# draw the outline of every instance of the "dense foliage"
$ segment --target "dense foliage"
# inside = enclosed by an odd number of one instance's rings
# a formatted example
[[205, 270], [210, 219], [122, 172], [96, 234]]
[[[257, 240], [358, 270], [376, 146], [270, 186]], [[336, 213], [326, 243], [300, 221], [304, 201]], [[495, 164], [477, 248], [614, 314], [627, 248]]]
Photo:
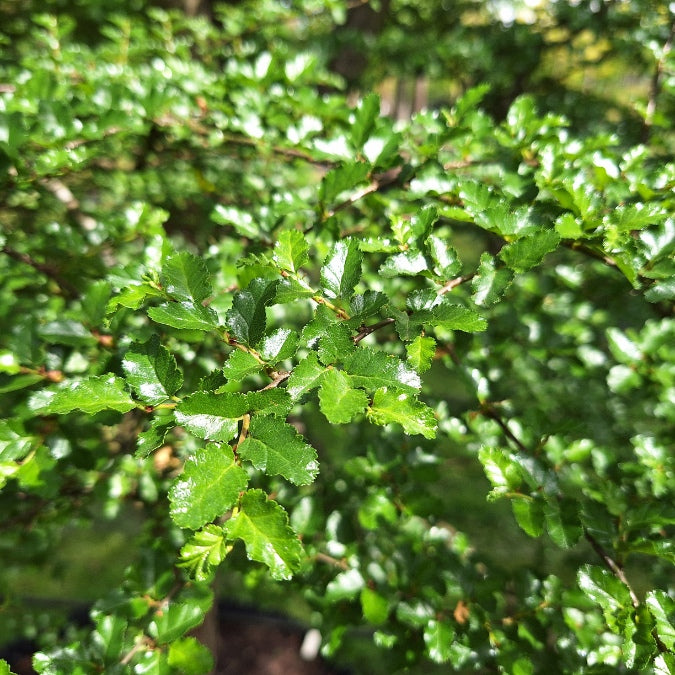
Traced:
[[[550, 673], [675, 673], [675, 502], [675, 261], [672, 8], [658, 1], [553, 3], [534, 16], [502, 18], [492, 4], [464, 3], [441, 15], [437, 2], [382, 2], [383, 18], [373, 32], [349, 33], [347, 5], [340, 1], [214, 5], [212, 18], [153, 8], [124, 14], [123, 3], [36, 3], [6, 9], [0, 67], [0, 401], [0, 544], [4, 633], [41, 639], [33, 665], [39, 673], [206, 673], [214, 665], [209, 651], [190, 634], [212, 607], [214, 580], [249, 596], [279, 585], [321, 632], [326, 656], [348, 651], [356, 627], [366, 627], [384, 673], [431, 667], [430, 661], [461, 672]], [[139, 524], [128, 545], [134, 563], [91, 611], [91, 627], [58, 631], [41, 629], [10, 580], [32, 565], [48, 566], [77, 523], [93, 521], [101, 537], [120, 514]], [[371, 57], [351, 86], [363, 89], [392, 76], [418, 76], [428, 63], [437, 99], [449, 80], [452, 99], [402, 122], [380, 115], [381, 97], [371, 91], [351, 105], [329, 63], [361, 40]], [[583, 91], [570, 78], [585, 66], [570, 56], [555, 87], [552, 59], [595, 35], [611, 80], [630, 62], [633, 90]], [[517, 71], [535, 54], [529, 83]], [[603, 73], [596, 59], [592, 86]], [[481, 32], [501, 39], [475, 42]]]

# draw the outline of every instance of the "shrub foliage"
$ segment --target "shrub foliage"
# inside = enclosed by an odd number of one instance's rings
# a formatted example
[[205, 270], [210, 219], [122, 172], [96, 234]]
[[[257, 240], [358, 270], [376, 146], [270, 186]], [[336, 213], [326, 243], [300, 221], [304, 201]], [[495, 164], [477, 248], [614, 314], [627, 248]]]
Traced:
[[[380, 115], [381, 98], [372, 92], [349, 104], [328, 64], [331, 30], [346, 19], [343, 2], [305, 2], [221, 6], [212, 21], [157, 9], [99, 16], [97, 2], [71, 15], [54, 1], [47, 13], [8, 11], [0, 91], [1, 220], [0, 255], [0, 491], [3, 567], [8, 574], [34, 564], [48, 565], [75, 522], [104, 522], [131, 508], [143, 525], [128, 545], [135, 558], [124, 577], [91, 611], [92, 627], [59, 635], [47, 631], [33, 664], [39, 673], [205, 673], [213, 664], [208, 650], [189, 634], [213, 604], [213, 579], [231, 574], [248, 590], [280, 583], [311, 610], [327, 655], [340, 654], [356, 627], [366, 627], [390, 673], [432, 661], [461, 672], [675, 673], [674, 505], [675, 483], [675, 218], [675, 179], [669, 111], [673, 103], [672, 9], [648, 2], [602, 3], [607, 27], [649, 15], [622, 54], [640, 53], [647, 90], [625, 128], [596, 113], [587, 128], [545, 107], [546, 97], [523, 94], [506, 101], [503, 119], [481, 106], [499, 88], [477, 83], [443, 106], [399, 123]], [[393, 23], [381, 35], [372, 53], [390, 54], [398, 34]], [[21, 607], [21, 595], [7, 581], [4, 605]], [[400, 25], [413, 7], [424, 20], [424, 2], [398, 7]], [[634, 138], [635, 118], [644, 126], [641, 143]], [[595, 11], [581, 3], [573, 10], [591, 18]]]

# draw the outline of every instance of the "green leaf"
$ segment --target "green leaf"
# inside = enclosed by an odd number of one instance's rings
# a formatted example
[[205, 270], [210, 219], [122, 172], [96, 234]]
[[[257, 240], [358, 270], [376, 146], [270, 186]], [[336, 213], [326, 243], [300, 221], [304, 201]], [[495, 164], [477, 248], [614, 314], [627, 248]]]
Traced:
[[106, 314], [107, 304], [110, 298], [112, 291], [110, 284], [104, 280], [100, 280], [90, 284], [87, 289], [86, 293], [82, 300], [82, 308], [89, 325], [94, 326], [99, 326]]
[[157, 336], [153, 335], [149, 341], [143, 344], [134, 343], [125, 355], [122, 361], [122, 367], [126, 375], [126, 379], [141, 400], [150, 405], [156, 405], [171, 397], [182, 385], [183, 377], [172, 354], [160, 344]]
[[645, 297], [648, 301], [653, 303], [670, 301], [675, 300], [675, 278], [672, 278], [658, 281], [649, 287], [645, 293]]
[[520, 273], [525, 272], [539, 264], [547, 254], [556, 249], [560, 242], [560, 236], [553, 230], [545, 230], [541, 229], [527, 234], [521, 238], [503, 247], [498, 255], [507, 266], [514, 271]]
[[418, 401], [410, 394], [394, 389], [383, 387], [375, 392], [372, 405], [367, 411], [368, 418], [373, 422], [379, 425], [394, 423], [400, 424], [406, 434], [421, 434], [427, 438], [435, 438], [437, 422], [433, 412], [429, 407]]
[[182, 252], [168, 258], [162, 267], [160, 281], [165, 291], [174, 298], [180, 301], [190, 301], [197, 305], [212, 294], [210, 276], [204, 261], [187, 252]]
[[385, 597], [368, 587], [361, 588], [360, 599], [363, 617], [372, 625], [380, 625], [386, 621], [389, 613], [389, 602]]
[[370, 391], [383, 387], [394, 387], [399, 390], [410, 392], [417, 392], [421, 387], [421, 381], [418, 373], [396, 356], [390, 355], [367, 346], [360, 346], [349, 359], [345, 360], [345, 372], [351, 376], [354, 387], [360, 387]]
[[553, 541], [562, 548], [569, 548], [577, 543], [582, 534], [582, 530], [576, 504], [572, 499], [548, 500], [544, 507], [544, 513], [547, 531]]
[[309, 259], [308, 253], [309, 249], [309, 245], [304, 234], [298, 230], [285, 230], [280, 233], [274, 249], [273, 258], [278, 267], [284, 270], [296, 273]]
[[221, 564], [228, 553], [222, 528], [214, 524], [209, 524], [195, 533], [181, 549], [179, 566], [186, 568], [191, 576], [198, 582], [208, 581], [211, 577], [212, 569]]
[[195, 454], [186, 460], [183, 473], [176, 479], [169, 492], [169, 499], [171, 503], [170, 515], [177, 526], [184, 528], [197, 529], [213, 520], [233, 507], [242, 491], [246, 489], [248, 482], [248, 475], [236, 462], [231, 448], [209, 443], [206, 447], [198, 449]]
[[419, 374], [429, 369], [436, 351], [436, 342], [432, 337], [426, 336], [418, 336], [408, 345], [406, 345], [407, 359], [410, 364]]
[[497, 269], [495, 265], [495, 260], [489, 253], [485, 252], [481, 254], [479, 267], [472, 281], [473, 295], [473, 300], [476, 305], [487, 307], [496, 303], [501, 297], [513, 280], [513, 273], [508, 269], [503, 268]]
[[135, 403], [124, 388], [124, 381], [111, 374], [71, 381], [60, 386], [40, 391], [33, 395], [29, 401], [29, 406], [32, 411], [40, 415], [57, 414], [64, 414], [77, 410], [90, 414], [98, 413], [103, 410], [114, 410], [120, 412], [126, 412], [135, 407]]
[[251, 421], [248, 435], [238, 448], [238, 453], [241, 458], [249, 461], [258, 469], [269, 475], [280, 475], [296, 485], [305, 485], [313, 482], [318, 472], [317, 454], [314, 448], [307, 444], [294, 427], [280, 420], [265, 416], [254, 416]]
[[293, 356], [297, 348], [298, 340], [298, 336], [297, 332], [287, 329], [278, 329], [263, 339], [260, 344], [259, 349], [259, 353], [262, 359], [272, 365], [285, 360]]
[[350, 127], [352, 145], [359, 151], [370, 136], [374, 128], [375, 122], [380, 113], [380, 97], [374, 93], [370, 93], [362, 100], [354, 114], [354, 120]]
[[513, 498], [511, 502], [512, 509], [519, 526], [531, 537], [540, 537], [544, 530], [544, 514], [542, 502], [534, 499], [524, 499]]
[[487, 446], [483, 446], [479, 451], [478, 456], [488, 479], [494, 488], [491, 494], [494, 498], [500, 496], [509, 491], [518, 491], [522, 483], [522, 474], [519, 466], [501, 449]]
[[160, 644], [170, 644], [192, 629], [199, 625], [203, 622], [205, 610], [201, 603], [193, 602], [172, 603], [162, 609], [162, 612], [155, 613], [155, 618], [148, 624], [148, 634]]
[[387, 304], [388, 300], [387, 296], [383, 292], [367, 290], [362, 294], [357, 294], [352, 297], [350, 301], [350, 310], [351, 312], [350, 325], [358, 325], [366, 318], [376, 313]]
[[444, 298], [430, 308], [414, 312], [410, 316], [410, 322], [420, 324], [432, 328], [439, 326], [447, 330], [458, 330], [466, 332], [477, 332], [485, 330], [487, 326], [486, 320], [473, 310], [454, 303], [448, 299]]
[[656, 632], [660, 640], [668, 649], [673, 650], [675, 647], [675, 601], [664, 590], [652, 590], [647, 595], [645, 599], [645, 603], [654, 618]]
[[156, 417], [152, 420], [148, 429], [140, 433], [137, 438], [135, 458], [144, 458], [157, 449], [163, 444], [165, 437], [169, 430], [176, 425], [173, 415], [167, 418], [166, 416]]
[[248, 352], [237, 349], [230, 353], [225, 362], [222, 371], [229, 382], [240, 382], [248, 376], [259, 372], [263, 369], [263, 365], [255, 356]]
[[155, 322], [175, 328], [185, 330], [211, 331], [217, 328], [219, 324], [218, 316], [212, 308], [186, 301], [166, 303], [148, 309], [148, 316]]
[[95, 344], [96, 340], [92, 333], [81, 322], [68, 319], [50, 321], [49, 323], [39, 326], [38, 333], [43, 340], [49, 344], [62, 344], [77, 347], [91, 345]]
[[232, 308], [227, 313], [225, 323], [234, 338], [241, 343], [253, 346], [263, 337], [266, 324], [266, 307], [274, 298], [278, 281], [259, 277], [253, 279], [245, 290], [234, 293]]
[[210, 214], [211, 220], [217, 224], [231, 226], [240, 234], [251, 239], [257, 239], [261, 232], [260, 224], [256, 223], [251, 214], [233, 206], [225, 206], [218, 203]]
[[429, 270], [429, 263], [423, 253], [418, 250], [411, 250], [406, 252], [396, 254], [389, 257], [379, 269], [379, 274], [385, 277], [390, 278], [401, 276], [415, 276]]
[[306, 394], [319, 386], [324, 375], [327, 371], [326, 367], [319, 363], [318, 357], [315, 352], [309, 352], [305, 358], [294, 368], [287, 382], [286, 390], [293, 401], [298, 401]]
[[577, 581], [581, 589], [589, 598], [600, 606], [602, 610], [608, 625], [613, 631], [619, 633], [627, 618], [633, 610], [629, 589], [609, 571], [597, 566], [585, 564], [581, 567], [577, 576]]
[[452, 646], [455, 639], [455, 631], [447, 623], [435, 620], [430, 620], [424, 630], [424, 640], [428, 654], [431, 660], [437, 663], [445, 663], [449, 661], [453, 655]]
[[122, 653], [125, 643], [125, 638], [128, 625], [126, 619], [117, 615], [95, 614], [93, 617], [96, 627], [92, 634], [92, 642], [95, 647], [102, 662], [107, 666], [111, 666], [118, 662]]
[[211, 672], [214, 667], [214, 660], [212, 655], [208, 648], [200, 643], [195, 637], [184, 637], [176, 640], [170, 643], [167, 660], [169, 665], [174, 668], [183, 675], [204, 675]]
[[352, 388], [351, 379], [341, 371], [334, 369], [330, 369], [324, 375], [319, 392], [320, 409], [330, 423], [337, 424], [345, 424], [350, 422], [354, 416], [363, 412], [368, 404], [368, 398], [364, 390]]
[[288, 516], [282, 507], [275, 502], [267, 499], [263, 490], [250, 490], [243, 495], [239, 511], [225, 523], [224, 530], [229, 540], [243, 539], [249, 559], [267, 564], [273, 579], [290, 579], [299, 567], [303, 553], [302, 545], [288, 524]]
[[435, 273], [446, 280], [454, 277], [461, 272], [462, 264], [455, 249], [444, 239], [431, 235], [427, 240], [426, 245], [435, 264]]
[[24, 458], [39, 438], [28, 435], [23, 428], [20, 421], [9, 419], [4, 419], [0, 421], [0, 461], [7, 462]]
[[322, 180], [319, 190], [319, 199], [322, 204], [327, 205], [333, 203], [341, 194], [347, 190], [351, 190], [368, 179], [372, 167], [369, 163], [363, 162], [347, 162], [336, 168], [332, 169], [326, 173]]
[[349, 238], [335, 243], [325, 261], [321, 270], [321, 286], [326, 296], [331, 299], [340, 298], [348, 300], [353, 294], [356, 285], [360, 279], [362, 264], [362, 256], [356, 240]]

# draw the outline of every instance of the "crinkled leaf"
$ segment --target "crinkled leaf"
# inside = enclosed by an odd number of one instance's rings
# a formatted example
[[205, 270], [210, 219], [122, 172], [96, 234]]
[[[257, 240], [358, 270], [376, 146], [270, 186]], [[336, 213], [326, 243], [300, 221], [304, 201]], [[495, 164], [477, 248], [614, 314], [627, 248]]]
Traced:
[[349, 299], [353, 295], [354, 289], [361, 277], [362, 261], [363, 257], [356, 240], [351, 238], [335, 242], [321, 269], [321, 286], [326, 296], [332, 299], [336, 298]]
[[318, 355], [321, 362], [327, 365], [341, 361], [345, 359], [356, 350], [355, 348], [350, 329], [343, 323], [332, 323], [326, 327], [319, 340]]
[[232, 335], [237, 341], [250, 345], [255, 345], [264, 334], [266, 322], [266, 307], [274, 298], [278, 281], [259, 277], [253, 279], [245, 290], [234, 293], [232, 308], [227, 313], [225, 323]]
[[51, 414], [65, 414], [76, 410], [80, 410], [88, 414], [93, 414], [105, 410], [114, 410], [120, 412], [126, 412], [135, 407], [135, 403], [124, 388], [124, 380], [111, 374], [71, 381], [63, 385], [37, 392], [30, 399], [29, 406], [35, 413], [44, 415]]
[[293, 370], [287, 382], [286, 390], [292, 400], [297, 401], [304, 395], [313, 389], [319, 386], [324, 375], [327, 371], [326, 367], [319, 363], [318, 357], [315, 352], [310, 352]]
[[249, 559], [264, 563], [268, 566], [273, 579], [290, 579], [299, 567], [303, 553], [302, 545], [289, 525], [287, 513], [279, 504], [268, 499], [262, 490], [250, 490], [243, 495], [238, 513], [225, 523], [224, 530], [228, 539], [243, 539]]
[[350, 325], [357, 325], [366, 318], [376, 313], [387, 304], [388, 300], [387, 296], [383, 292], [367, 290], [362, 294], [357, 294], [352, 297], [350, 301]]
[[477, 332], [485, 330], [487, 326], [486, 320], [473, 310], [451, 302], [450, 300], [444, 299], [439, 303], [429, 309], [425, 309], [412, 313], [409, 321], [419, 324], [427, 326], [431, 328], [438, 326], [448, 330], [458, 330], [466, 332]]
[[379, 274], [385, 277], [396, 277], [400, 275], [413, 276], [429, 271], [429, 263], [423, 253], [417, 250], [412, 250], [390, 256], [379, 269]]
[[625, 619], [627, 613], [633, 610], [629, 589], [615, 576], [608, 570], [593, 565], [585, 564], [580, 569], [577, 576], [578, 585], [587, 596], [601, 607], [606, 620], [611, 629], [617, 632], [617, 627], [621, 625]]
[[151, 405], [156, 405], [164, 401], [171, 396], [182, 386], [183, 378], [173, 355], [163, 346], [159, 343], [159, 339], [155, 334], [149, 341], [143, 344], [133, 344], [122, 359], [122, 367], [126, 375], [126, 379], [141, 400]]
[[183, 473], [176, 479], [169, 492], [169, 499], [171, 503], [170, 515], [177, 526], [184, 528], [198, 529], [224, 513], [235, 504], [241, 491], [245, 490], [248, 483], [248, 475], [236, 462], [231, 447], [208, 444], [186, 460]]
[[375, 392], [372, 405], [367, 411], [368, 418], [373, 422], [379, 425], [394, 423], [400, 424], [407, 435], [420, 434], [427, 438], [435, 438], [437, 422], [433, 410], [423, 403], [416, 400], [414, 396], [399, 389], [390, 389], [383, 387]]
[[189, 301], [165, 303], [156, 307], [148, 308], [148, 316], [155, 322], [178, 329], [189, 330], [210, 331], [218, 327], [218, 316], [212, 308], [193, 303]]
[[224, 535], [222, 528], [214, 524], [209, 524], [195, 533], [180, 550], [180, 560], [179, 565], [186, 568], [191, 576], [199, 583], [210, 579], [213, 568], [217, 567], [224, 559], [227, 553]]
[[180, 301], [191, 301], [198, 304], [210, 296], [212, 292], [209, 272], [204, 261], [188, 252], [184, 251], [172, 256], [163, 263], [160, 281], [165, 291], [174, 298]]
[[496, 268], [494, 258], [488, 253], [484, 252], [481, 256], [478, 269], [472, 281], [473, 297], [474, 303], [480, 306], [487, 307], [496, 303], [501, 297], [510, 284], [513, 278], [513, 274], [510, 269], [502, 268]]
[[295, 428], [282, 420], [266, 416], [254, 416], [250, 424], [248, 435], [238, 448], [238, 453], [242, 459], [248, 460], [258, 469], [269, 475], [280, 475], [296, 485], [304, 485], [313, 482], [318, 472], [317, 454], [314, 448], [307, 444]]
[[173, 416], [168, 417], [164, 416], [157, 417], [152, 420], [148, 429], [140, 433], [137, 438], [135, 457], [140, 458], [144, 458], [157, 449], [163, 444], [167, 432], [176, 424]]
[[648, 593], [645, 599], [645, 603], [649, 609], [655, 621], [655, 628], [660, 640], [668, 649], [672, 650], [675, 646], [675, 600], [662, 590], [653, 590]]
[[539, 264], [547, 254], [555, 250], [560, 242], [560, 236], [553, 230], [545, 230], [541, 229], [527, 234], [521, 238], [503, 247], [498, 255], [506, 265], [515, 272], [522, 273]]
[[263, 366], [257, 358], [250, 353], [236, 348], [234, 351], [230, 353], [225, 362], [222, 371], [229, 382], [240, 382], [246, 377], [261, 371]]
[[324, 375], [319, 392], [320, 410], [332, 424], [345, 424], [350, 422], [354, 416], [364, 411], [368, 403], [368, 398], [364, 390], [352, 388], [351, 378], [341, 371], [334, 369], [330, 369]]
[[308, 253], [309, 245], [304, 234], [297, 230], [284, 230], [280, 234], [274, 249], [273, 259], [280, 268], [292, 272], [297, 272], [301, 266], [305, 264], [309, 259]]
[[417, 372], [399, 358], [367, 346], [360, 346], [349, 359], [345, 360], [345, 372], [350, 376], [355, 387], [361, 387], [371, 391], [383, 387], [393, 387], [400, 390], [415, 392], [421, 388], [421, 381]]
[[330, 204], [346, 190], [351, 190], [368, 179], [369, 174], [372, 167], [369, 163], [363, 162], [347, 162], [327, 172], [322, 181], [319, 190], [319, 197], [322, 204]]
[[433, 260], [436, 274], [446, 279], [450, 279], [460, 273], [462, 268], [462, 263], [455, 249], [444, 240], [431, 234], [427, 240], [427, 247]]
[[260, 344], [259, 351], [261, 358], [265, 361], [273, 365], [291, 357], [295, 354], [298, 342], [298, 336], [297, 332], [287, 329], [277, 329], [262, 340]]
[[419, 374], [429, 369], [436, 350], [436, 342], [432, 337], [426, 336], [417, 336], [410, 344], [406, 345], [407, 360], [410, 364]]

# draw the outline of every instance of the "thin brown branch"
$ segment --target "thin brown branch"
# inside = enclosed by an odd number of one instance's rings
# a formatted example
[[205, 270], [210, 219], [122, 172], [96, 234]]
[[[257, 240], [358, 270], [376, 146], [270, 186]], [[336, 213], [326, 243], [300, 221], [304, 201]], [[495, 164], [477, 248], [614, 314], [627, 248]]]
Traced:
[[353, 339], [354, 344], [357, 344], [366, 337], [379, 329], [396, 322], [394, 318], [387, 318], [375, 324], [368, 326], [361, 326], [357, 335]]
[[327, 563], [331, 565], [339, 568], [345, 571], [349, 569], [349, 566], [346, 561], [337, 559], [327, 554], [319, 552], [313, 557], [318, 561]]
[[515, 444], [520, 451], [527, 454], [531, 454], [530, 450], [525, 446], [511, 430], [506, 422], [497, 412], [491, 404], [484, 404], [481, 408], [481, 413], [496, 422], [503, 432], [505, 436]]
[[77, 298], [80, 294], [78, 289], [68, 281], [60, 276], [53, 266], [36, 261], [28, 254], [19, 252], [5, 245], [0, 251], [16, 261], [27, 265], [46, 276], [53, 281], [54, 281], [64, 294], [72, 298]]
[[281, 371], [274, 374], [272, 382], [271, 382], [259, 391], [264, 391], [275, 388], [285, 381], [290, 377], [291, 373], [287, 371]]
[[629, 592], [633, 606], [637, 608], [640, 603], [622, 568], [605, 550], [601, 545], [590, 533], [587, 529], [584, 529], [584, 534], [586, 539], [590, 544], [596, 553], [602, 560], [607, 567], [627, 588]]
[[473, 273], [468, 275], [455, 278], [446, 282], [437, 292], [438, 295], [442, 295], [449, 292], [460, 285], [466, 282], [472, 280], [476, 273]]
[[652, 75], [645, 115], [643, 134], [643, 142], [648, 143], [651, 132], [657, 107], [657, 101], [661, 91], [666, 60], [672, 48], [672, 43], [675, 36], [675, 21], [671, 26], [670, 32], [661, 52], [661, 54], [656, 64]]
[[346, 200], [338, 204], [324, 214], [326, 218], [334, 216], [338, 212], [352, 205], [369, 194], [376, 192], [381, 186], [379, 181], [374, 180], [370, 184], [349, 196]]

